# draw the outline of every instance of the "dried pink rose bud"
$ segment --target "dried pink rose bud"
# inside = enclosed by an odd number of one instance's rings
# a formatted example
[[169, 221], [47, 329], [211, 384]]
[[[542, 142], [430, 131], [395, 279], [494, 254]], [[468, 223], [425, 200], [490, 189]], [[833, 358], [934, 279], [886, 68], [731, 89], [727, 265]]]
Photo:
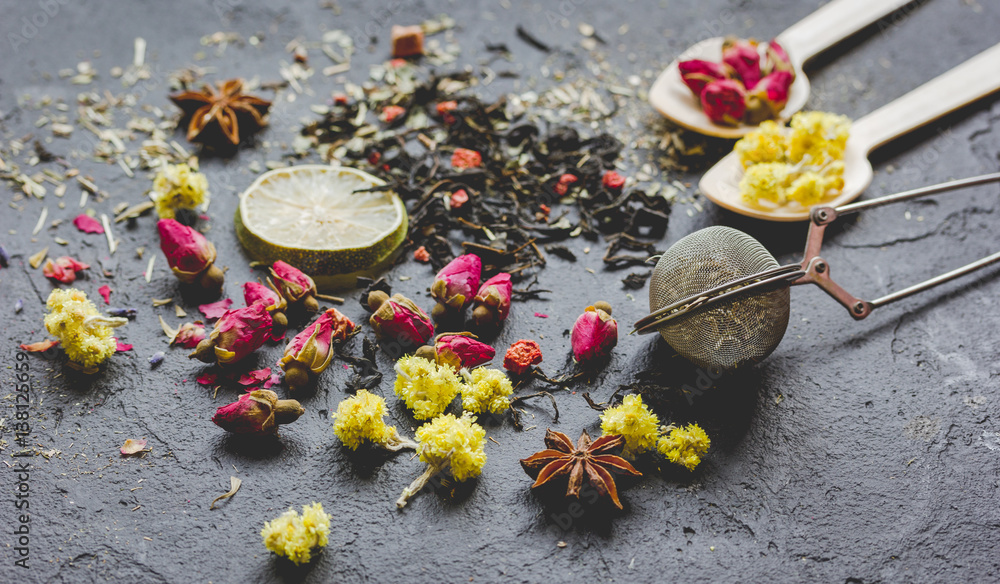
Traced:
[[285, 380], [293, 391], [309, 382], [312, 377], [318, 375], [328, 368], [333, 356], [333, 342], [346, 340], [355, 329], [355, 324], [347, 317], [334, 308], [329, 308], [288, 343], [279, 364], [285, 372]]
[[432, 311], [432, 316], [439, 318], [444, 316], [448, 313], [460, 311], [471, 302], [479, 286], [482, 266], [481, 258], [474, 254], [465, 254], [455, 258], [438, 272], [430, 289], [432, 295], [438, 303]]
[[264, 305], [266, 309], [270, 312], [274, 326], [279, 329], [284, 329], [287, 325], [287, 318], [284, 312], [287, 307], [287, 303], [285, 299], [277, 290], [270, 278], [267, 278], [268, 286], [257, 282], [247, 282], [243, 284], [244, 292], [244, 298], [247, 306], [259, 303]]
[[45, 277], [67, 284], [75, 282], [77, 272], [87, 269], [91, 266], [78, 261], [71, 257], [67, 256], [63, 256], [54, 260], [49, 257], [43, 266], [43, 273]]
[[740, 39], [733, 37], [727, 37], [723, 43], [722, 56], [723, 62], [732, 68], [746, 89], [752, 89], [761, 78], [761, 68], [757, 42], [752, 39]]
[[474, 298], [475, 306], [472, 315], [473, 322], [478, 326], [496, 326], [503, 322], [509, 314], [512, 291], [512, 286], [510, 274], [502, 272], [484, 282]]
[[706, 85], [714, 81], [730, 78], [736, 74], [728, 64], [701, 60], [689, 60], [678, 63], [678, 67], [683, 81], [689, 87], [696, 97], [700, 96]]
[[171, 345], [177, 345], [187, 348], [196, 348], [200, 342], [206, 338], [206, 332], [204, 326], [198, 321], [193, 323], [185, 323], [180, 326], [177, 333], [172, 340]]
[[310, 312], [318, 312], [319, 306], [316, 297], [317, 292], [316, 285], [312, 278], [301, 271], [280, 260], [274, 263], [270, 271], [277, 289], [290, 305], [299, 302]]
[[189, 284], [196, 283], [206, 290], [215, 294], [220, 293], [224, 282], [223, 272], [213, 264], [216, 258], [216, 248], [201, 233], [172, 219], [161, 219], [158, 223], [161, 248], [174, 274], [181, 282]]
[[587, 307], [584, 313], [578, 317], [572, 330], [571, 339], [572, 351], [576, 360], [581, 363], [586, 363], [607, 356], [616, 345], [618, 340], [618, 330], [616, 320], [611, 317], [611, 305], [602, 301]]
[[744, 115], [748, 124], [758, 124], [764, 120], [777, 118], [787, 103], [790, 88], [795, 76], [789, 71], [779, 70], [768, 75], [762, 79], [752, 91], [748, 93], [746, 100], [747, 107]]
[[713, 123], [726, 125], [738, 125], [746, 111], [746, 92], [741, 84], [737, 81], [728, 79], [713, 82], [707, 85], [701, 95], [702, 109]]
[[426, 344], [433, 337], [433, 325], [429, 317], [411, 300], [400, 294], [395, 294], [391, 298], [384, 292], [377, 290], [370, 293], [367, 300], [369, 307], [374, 311], [369, 321], [378, 338], [388, 341], [395, 341], [401, 344], [405, 349]]
[[794, 68], [788, 55], [784, 48], [778, 43], [776, 39], [772, 39], [768, 44], [766, 49], [764, 66], [762, 71], [765, 76], [778, 71], [787, 71], [791, 72], [794, 80]]
[[240, 396], [238, 401], [218, 408], [211, 421], [228, 432], [243, 434], [268, 434], [276, 432], [279, 425], [293, 422], [303, 414], [304, 410], [297, 400], [279, 400], [275, 392], [268, 390], [255, 390]]
[[262, 346], [271, 335], [272, 320], [264, 305], [254, 304], [247, 307], [228, 311], [217, 321], [210, 335], [199, 343], [194, 353], [188, 356], [209, 363], [217, 361], [223, 365], [238, 362]]
[[488, 362], [494, 358], [495, 350], [489, 345], [477, 340], [477, 336], [467, 332], [449, 333], [438, 335], [435, 340], [433, 346], [425, 346], [418, 349], [417, 355], [434, 361], [440, 365], [447, 365], [457, 370], [463, 368], [469, 369]]

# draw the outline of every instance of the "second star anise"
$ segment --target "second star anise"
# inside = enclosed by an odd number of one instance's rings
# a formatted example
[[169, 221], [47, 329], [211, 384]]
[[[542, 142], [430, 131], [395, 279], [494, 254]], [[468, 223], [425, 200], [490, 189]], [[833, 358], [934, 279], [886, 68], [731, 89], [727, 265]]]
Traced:
[[233, 146], [238, 145], [241, 139], [240, 130], [242, 124], [244, 131], [244, 137], [267, 124], [264, 116], [271, 106], [271, 102], [255, 96], [243, 93], [243, 81], [239, 79], [232, 79], [218, 84], [218, 90], [207, 84], [203, 86], [201, 91], [185, 91], [169, 96], [172, 102], [184, 111], [185, 116], [190, 116], [187, 132], [187, 140], [194, 141], [210, 142], [214, 130]]
[[575, 446], [567, 435], [557, 431], [547, 430], [544, 441], [548, 448], [520, 461], [526, 473], [536, 479], [531, 488], [537, 488], [556, 480], [567, 478], [567, 486], [566, 497], [579, 497], [584, 477], [601, 497], [608, 496], [618, 509], [622, 509], [612, 471], [635, 476], [642, 476], [630, 463], [616, 454], [624, 444], [624, 438], [617, 435], [605, 435], [592, 442], [587, 432], [583, 431]]

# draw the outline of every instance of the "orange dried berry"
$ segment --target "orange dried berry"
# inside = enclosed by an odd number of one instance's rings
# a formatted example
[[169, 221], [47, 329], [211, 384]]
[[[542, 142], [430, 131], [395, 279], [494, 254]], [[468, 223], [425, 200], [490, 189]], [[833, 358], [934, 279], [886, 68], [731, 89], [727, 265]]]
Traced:
[[516, 375], [522, 375], [526, 373], [535, 365], [542, 362], [542, 355], [540, 347], [536, 341], [523, 339], [517, 341], [511, 345], [505, 356], [503, 365], [506, 370]]
[[460, 169], [475, 168], [481, 166], [482, 162], [481, 154], [477, 151], [464, 148], [456, 148], [452, 156], [451, 161], [452, 167], [456, 169]]
[[429, 262], [431, 256], [425, 246], [421, 246], [415, 250], [413, 255], [415, 260], [424, 263]]

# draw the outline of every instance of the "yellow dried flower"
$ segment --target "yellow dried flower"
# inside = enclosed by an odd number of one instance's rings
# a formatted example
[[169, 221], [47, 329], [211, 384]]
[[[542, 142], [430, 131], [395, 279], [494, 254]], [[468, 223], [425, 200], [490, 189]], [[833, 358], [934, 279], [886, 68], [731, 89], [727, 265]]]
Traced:
[[766, 200], [782, 204], [787, 200], [787, 189], [792, 170], [791, 164], [783, 163], [760, 163], [747, 168], [739, 184], [740, 193], [745, 201], [755, 203], [761, 200]]
[[407, 504], [408, 500], [425, 486], [429, 479], [439, 473], [446, 471], [457, 481], [464, 481], [480, 475], [486, 462], [485, 445], [485, 430], [473, 421], [470, 413], [466, 412], [461, 418], [450, 414], [441, 415], [417, 430], [416, 438], [419, 443], [419, 456], [428, 466], [424, 473], [405, 489], [397, 501], [397, 506], [401, 508]]
[[623, 456], [631, 459], [637, 454], [653, 449], [659, 434], [659, 419], [642, 401], [642, 396], [633, 394], [625, 397], [622, 404], [605, 410], [601, 416], [601, 427], [603, 435], [621, 435], [625, 440], [625, 446], [623, 450]]
[[469, 373], [461, 389], [462, 405], [464, 410], [479, 414], [487, 412], [496, 414], [507, 410], [510, 406], [509, 396], [513, 393], [512, 383], [504, 372], [496, 369], [478, 368]]
[[690, 424], [684, 427], [669, 427], [669, 432], [660, 438], [656, 449], [671, 462], [684, 466], [691, 472], [700, 462], [710, 446], [710, 440], [705, 431], [696, 424]]
[[334, 433], [348, 447], [355, 451], [365, 441], [369, 441], [381, 447], [395, 451], [405, 448], [416, 448], [417, 444], [402, 437], [394, 426], [387, 426], [383, 419], [387, 412], [385, 400], [380, 396], [371, 393], [366, 390], [359, 390], [356, 395], [341, 401], [332, 417], [334, 418]]
[[266, 522], [261, 532], [266, 548], [278, 555], [286, 557], [296, 564], [308, 563], [311, 559], [312, 549], [327, 546], [331, 519], [320, 503], [314, 501], [311, 505], [303, 505], [301, 517], [292, 507], [271, 522]]
[[790, 121], [791, 131], [788, 141], [788, 157], [792, 163], [797, 163], [808, 157], [807, 162], [814, 165], [822, 165], [831, 161], [842, 160], [851, 125], [850, 119], [846, 116], [816, 111], [796, 113]]
[[193, 168], [187, 164], [182, 163], [177, 165], [166, 164], [156, 175], [153, 182], [154, 200], [159, 217], [163, 219], [173, 219], [177, 210], [182, 209], [193, 209], [199, 206], [207, 205], [210, 194], [208, 190], [208, 182], [205, 175], [197, 171], [197, 165]]
[[88, 372], [95, 372], [98, 366], [116, 352], [116, 341], [112, 334], [112, 328], [126, 324], [128, 319], [108, 317], [101, 315], [85, 293], [77, 289], [54, 289], [49, 295], [46, 305], [49, 312], [44, 318], [44, 323], [49, 333], [59, 338], [68, 358]]
[[397, 376], [394, 387], [395, 392], [413, 412], [416, 419], [428, 419], [440, 415], [459, 393], [462, 385], [460, 379], [451, 367], [439, 365], [428, 360], [411, 355], [400, 358], [395, 365]]
[[771, 120], [766, 120], [759, 125], [757, 130], [751, 132], [737, 142], [734, 149], [745, 168], [762, 163], [784, 162], [786, 158], [785, 150], [787, 146], [787, 142], [783, 126]]

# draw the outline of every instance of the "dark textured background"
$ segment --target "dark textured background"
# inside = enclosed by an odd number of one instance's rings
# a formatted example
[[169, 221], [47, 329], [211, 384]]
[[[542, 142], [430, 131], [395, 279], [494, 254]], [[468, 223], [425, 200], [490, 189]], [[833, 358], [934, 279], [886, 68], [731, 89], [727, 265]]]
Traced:
[[[137, 245], [158, 254], [153, 217], [115, 231], [123, 239], [108, 281], [94, 270], [77, 284], [94, 298], [103, 282], [115, 288], [112, 304], [136, 306], [140, 315], [121, 334], [136, 350], [112, 358], [102, 374], [88, 380], [39, 355], [31, 356], [33, 436], [37, 451], [58, 449], [59, 455], [31, 458], [31, 570], [13, 568], [14, 473], [0, 470], [0, 582], [527, 581], [764, 581], [889, 582], [996, 581], [1000, 576], [998, 489], [998, 283], [995, 269], [877, 311], [859, 324], [817, 289], [795, 288], [789, 332], [771, 359], [739, 378], [725, 380], [690, 405], [677, 391], [697, 376], [654, 337], [623, 336], [612, 363], [596, 381], [556, 395], [562, 416], [555, 427], [575, 437], [583, 427], [599, 434], [598, 417], [578, 394], [589, 390], [599, 401], [645, 372], [658, 372], [663, 389], [655, 405], [663, 421], [700, 421], [714, 439], [711, 453], [694, 474], [640, 462], [645, 477], [622, 491], [626, 511], [614, 517], [591, 509], [567, 522], [568, 510], [534, 497], [516, 460], [537, 450], [552, 413], [546, 402], [528, 406], [536, 429], [517, 433], [508, 421], [488, 426], [487, 465], [480, 480], [453, 493], [421, 493], [403, 513], [392, 502], [422, 467], [408, 456], [348, 455], [332, 434], [329, 413], [343, 397], [347, 372], [336, 362], [313, 395], [301, 398], [308, 412], [275, 442], [258, 444], [227, 436], [208, 420], [216, 407], [237, 397], [239, 387], [222, 387], [217, 398], [193, 381], [201, 368], [176, 349], [152, 372], [145, 359], [166, 345], [155, 316], [175, 322], [172, 307], [151, 308], [150, 297], [178, 297], [177, 283], [159, 257], [152, 283], [144, 283]], [[84, 88], [123, 89], [107, 70], [131, 63], [133, 37], [145, 36], [154, 79], [134, 89], [142, 102], [169, 109], [165, 76], [205, 49], [214, 77], [253, 76], [275, 81], [286, 43], [299, 35], [315, 41], [324, 30], [376, 24], [378, 43], [357, 53], [350, 78], [364, 80], [368, 64], [388, 58], [388, 24], [416, 22], [446, 11], [458, 21], [463, 63], [475, 63], [486, 42], [505, 42], [526, 78], [547, 58], [551, 67], [571, 70], [590, 59], [579, 48], [578, 22], [591, 23], [610, 44], [601, 48], [620, 75], [640, 74], [643, 86], [685, 47], [712, 30], [769, 38], [817, 7], [816, 0], [612, 2], [491, 2], [407, 3], [387, 18], [370, 3], [343, 1], [339, 17], [314, 2], [69, 2], [25, 45], [11, 51], [7, 36], [41, 9], [37, 1], [4, 1], [0, 26], [0, 129], [4, 141], [33, 132], [38, 112], [17, 107], [20, 95], [61, 97], [71, 104]], [[811, 106], [859, 117], [993, 44], [1000, 29], [1000, 5], [988, 0], [927, 0], [828, 51], [809, 71], [815, 93]], [[875, 297], [999, 249], [997, 185], [865, 213], [829, 235], [826, 254], [840, 283], [860, 296]], [[11, 269], [0, 270], [0, 311], [3, 315], [1, 397], [11, 407], [16, 344], [43, 339], [43, 301], [52, 285], [26, 259], [57, 235], [72, 241], [66, 251], [95, 266], [108, 254], [103, 236], [79, 235], [70, 223], [80, 188], [72, 183], [62, 211], [47, 197], [51, 219], [67, 219], [59, 228], [29, 236], [42, 204], [31, 199], [21, 214], [4, 204], [0, 213], [0, 241], [15, 255]], [[575, 241], [578, 263], [552, 258], [540, 278], [548, 299], [516, 304], [495, 346], [524, 337], [540, 339], [550, 374], [567, 366], [567, 330], [586, 303], [607, 298], [624, 330], [647, 311], [644, 289], [629, 300], [619, 281], [627, 272], [606, 272], [600, 260], [603, 244]], [[877, 152], [871, 196], [997, 169], [999, 104], [993, 98]], [[253, 180], [247, 163], [280, 158], [310, 103], [323, 102], [336, 85], [319, 73], [308, 82], [316, 96], [276, 103], [263, 145], [228, 160], [202, 159], [213, 189], [211, 236], [228, 271], [226, 291], [238, 298], [238, 284], [253, 276], [229, 226], [237, 194]], [[334, 518], [329, 547], [309, 566], [298, 569], [277, 560], [260, 545], [262, 522], [313, 500], [321, 501]], [[695, 229], [720, 223], [739, 227], [758, 237], [784, 262], [797, 260], [805, 228], [749, 222], [720, 211], [702, 199], [703, 213], [688, 203], [677, 203], [663, 248]], [[144, 172], [128, 180], [117, 166], [75, 160], [112, 198], [93, 207], [106, 214], [119, 201], [139, 202], [149, 184]], [[430, 267], [409, 262], [392, 271], [393, 287], [429, 306]], [[218, 58], [198, 38], [220, 30], [266, 35], [260, 47], [230, 47]], [[72, 86], [54, 73], [89, 58], [101, 74], [91, 87]], [[655, 114], [638, 98], [629, 106], [640, 133], [661, 131]], [[518, 23], [565, 51], [546, 56], [515, 37]], [[153, 451], [141, 458], [120, 459], [116, 449], [129, 437], [148, 437]], [[241, 492], [213, 512], [207, 506], [234, 474], [244, 479]], [[391, 395], [391, 373], [382, 386], [396, 424], [409, 433], [414, 422]], [[47, 144], [58, 155], [81, 145], [87, 131], [78, 127], [72, 139]], [[14, 461], [9, 412], [2, 460]], [[356, 321], [366, 318], [353, 295], [343, 310]], [[258, 358], [262, 367], [273, 362], [282, 348], [271, 345]], [[16, 298], [26, 301], [23, 313], [12, 313]]]

